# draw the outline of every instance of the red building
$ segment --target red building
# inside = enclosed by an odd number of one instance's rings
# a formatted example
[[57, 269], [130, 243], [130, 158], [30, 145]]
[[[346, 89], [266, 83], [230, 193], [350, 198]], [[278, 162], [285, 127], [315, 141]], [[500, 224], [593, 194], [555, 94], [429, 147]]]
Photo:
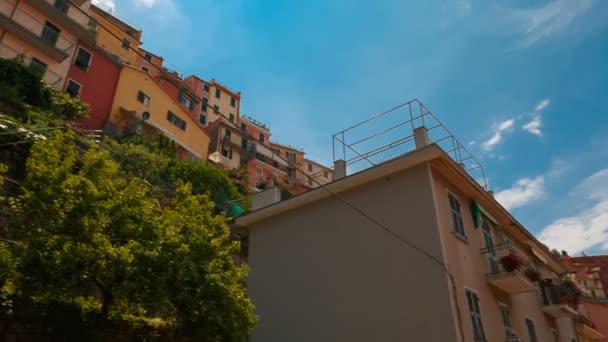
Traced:
[[88, 103], [90, 108], [89, 117], [79, 122], [82, 128], [89, 130], [101, 130], [103, 129], [110, 114], [113, 100], [122, 65], [120, 62], [102, 50], [92, 47], [80, 41], [78, 45], [69, 69], [65, 84], [64, 85], [64, 90], [72, 95], [80, 97], [84, 102]]
[[608, 301], [595, 300], [589, 299], [584, 299], [581, 304], [582, 306], [581, 311], [585, 313], [585, 316], [589, 319], [596, 325], [595, 329], [600, 332], [607, 337], [597, 341], [608, 342], [608, 305]]
[[605, 291], [608, 289], [608, 255], [586, 256], [577, 257], [570, 257], [571, 262], [579, 264], [585, 266], [590, 269], [599, 268], [597, 272], [599, 275], [598, 279], [602, 284]]

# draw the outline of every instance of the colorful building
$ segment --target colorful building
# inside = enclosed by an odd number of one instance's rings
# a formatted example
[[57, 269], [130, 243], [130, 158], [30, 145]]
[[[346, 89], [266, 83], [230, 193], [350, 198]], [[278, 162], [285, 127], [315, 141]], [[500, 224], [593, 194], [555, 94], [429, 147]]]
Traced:
[[146, 72], [133, 66], [125, 65], [121, 70], [111, 111], [110, 119], [106, 131], [113, 136], [123, 137], [135, 134], [146, 134], [152, 136], [161, 132], [174, 141], [179, 146], [178, 155], [184, 158], [189, 158], [207, 160], [210, 139], [206, 132], [198, 125], [175, 99], [168, 95], [155, 79]]
[[118, 18], [116, 14], [104, 10], [94, 5], [90, 5], [90, 14], [94, 19], [103, 29], [98, 30], [96, 42], [97, 46], [102, 49], [115, 56], [124, 63], [130, 65], [136, 65], [138, 58], [138, 52], [141, 42], [142, 30], [127, 23], [124, 19]]
[[209, 93], [208, 105], [209, 109], [207, 112], [207, 120], [212, 124], [220, 115], [220, 114], [230, 121], [236, 124], [239, 122], [240, 109], [241, 93], [232, 90], [216, 81], [215, 79], [211, 79], [207, 84], [203, 85], [205, 91]]
[[600, 266], [590, 267], [578, 263], [572, 262], [571, 258], [567, 257], [564, 257], [564, 261], [572, 271], [568, 276], [570, 280], [576, 283], [587, 297], [601, 299], [605, 299], [606, 297], [605, 291], [602, 283], [599, 279], [600, 275]]
[[136, 62], [136, 66], [142, 70], [149, 73], [153, 78], [161, 75], [163, 70], [164, 58], [153, 53], [140, 47]]
[[590, 297], [600, 299], [607, 298], [608, 284], [608, 255], [588, 256], [585, 255], [577, 257], [565, 257], [565, 259], [568, 263], [575, 271], [572, 275], [573, 279], [577, 281], [581, 287], [585, 289]]
[[336, 163], [336, 179], [325, 187], [330, 191], [315, 189], [279, 203], [253, 204], [259, 209], [237, 219], [235, 229], [246, 229], [249, 234], [248, 264], [251, 271], [248, 277], [248, 292], [262, 318], [251, 334], [251, 341], [553, 341], [561, 342], [590, 341], [602, 335], [581, 317], [572, 298], [559, 295], [558, 289], [568, 268], [528, 231], [485, 189], [440, 147], [430, 142], [425, 128], [415, 132], [416, 149], [357, 173], [347, 176], [345, 163]]
[[305, 174], [301, 181], [306, 183], [310, 188], [316, 188], [322, 185], [330, 183], [333, 179], [333, 171], [329, 168], [321, 164], [316, 162], [309, 159], [305, 159], [303, 163], [305, 166], [303, 169]]
[[[593, 299], [585, 298], [579, 307], [585, 315], [593, 324], [594, 328], [604, 336], [603, 338], [599, 337], [594, 341], [608, 342], [608, 300], [604, 299]], [[579, 325], [579, 329], [584, 329], [584, 326]]]
[[0, 4], [0, 58], [14, 58], [22, 55], [25, 63], [40, 70], [43, 74], [43, 80], [50, 85], [58, 89], [63, 89], [73, 56], [77, 48], [79, 40], [89, 44], [93, 44], [97, 33], [95, 22], [89, 20], [85, 13], [90, 9], [90, 1], [77, 0], [72, 2], [80, 7], [73, 6], [67, 0], [2, 0]]
[[303, 193], [313, 188], [309, 185], [303, 173], [299, 171], [304, 169], [304, 156], [305, 154], [303, 149], [298, 149], [289, 145], [281, 144], [277, 142], [270, 142], [270, 147], [273, 151], [275, 153], [290, 162], [291, 165], [287, 168], [287, 177], [286, 181], [296, 194]]
[[78, 96], [89, 105], [89, 117], [79, 122], [79, 125], [86, 130], [103, 130], [109, 117], [111, 110], [117, 84], [122, 66], [121, 62], [102, 50], [87, 44], [82, 41], [79, 41], [67, 75], [65, 90], [73, 96]]

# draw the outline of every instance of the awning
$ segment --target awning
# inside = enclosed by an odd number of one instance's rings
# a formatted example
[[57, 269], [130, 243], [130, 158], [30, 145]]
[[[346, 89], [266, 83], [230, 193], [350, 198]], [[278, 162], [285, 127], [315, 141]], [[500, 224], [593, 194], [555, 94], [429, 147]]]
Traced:
[[495, 224], [498, 224], [497, 220], [492, 217], [479, 203], [474, 200], [471, 200], [470, 206], [474, 224], [476, 228], [479, 228], [482, 222], [483, 218], [484, 216]]

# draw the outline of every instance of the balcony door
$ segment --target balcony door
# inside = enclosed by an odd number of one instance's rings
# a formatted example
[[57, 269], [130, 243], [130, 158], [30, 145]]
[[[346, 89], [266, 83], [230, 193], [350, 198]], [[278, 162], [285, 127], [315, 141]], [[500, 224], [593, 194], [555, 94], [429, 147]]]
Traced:
[[490, 271], [492, 273], [498, 273], [499, 271], [497, 257], [496, 252], [491, 233], [491, 227], [486, 218], [482, 219], [482, 232], [485, 245], [485, 248], [487, 252]]

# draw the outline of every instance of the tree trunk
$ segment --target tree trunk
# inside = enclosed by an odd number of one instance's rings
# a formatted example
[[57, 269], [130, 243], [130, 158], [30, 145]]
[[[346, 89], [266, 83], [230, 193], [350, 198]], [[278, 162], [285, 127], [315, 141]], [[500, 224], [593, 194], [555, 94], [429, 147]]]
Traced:
[[103, 290], [103, 299], [102, 303], [101, 312], [104, 317], [108, 317], [107, 316], [109, 312], [109, 309], [113, 301], [113, 295], [110, 287], [109, 289], [107, 289]]

